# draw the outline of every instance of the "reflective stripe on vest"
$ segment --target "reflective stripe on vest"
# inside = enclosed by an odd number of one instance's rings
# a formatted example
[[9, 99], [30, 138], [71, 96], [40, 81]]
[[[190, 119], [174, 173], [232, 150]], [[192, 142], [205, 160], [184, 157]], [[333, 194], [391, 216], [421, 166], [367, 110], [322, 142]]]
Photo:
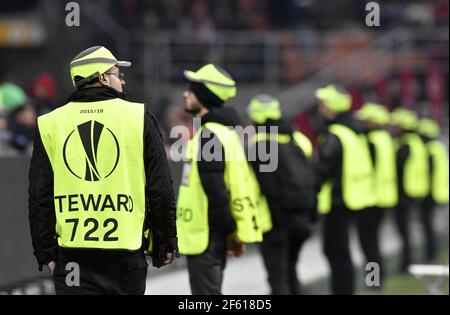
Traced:
[[430, 181], [428, 153], [425, 144], [418, 134], [411, 133], [406, 133], [400, 137], [399, 142], [401, 144], [408, 145], [410, 151], [404, 166], [403, 185], [405, 193], [412, 198], [425, 198], [430, 192]]
[[435, 202], [439, 204], [448, 204], [449, 200], [449, 163], [448, 154], [444, 144], [437, 140], [433, 140], [435, 141], [430, 141], [427, 145], [428, 151], [432, 160], [432, 165], [433, 167], [431, 177], [431, 190], [432, 196]]
[[397, 176], [396, 163], [395, 144], [389, 132], [384, 130], [376, 130], [369, 133], [368, 136], [369, 141], [375, 146], [375, 165], [374, 169], [375, 173], [375, 181], [378, 200], [377, 206], [383, 208], [392, 208], [396, 206], [398, 202], [398, 195]]
[[237, 227], [237, 235], [242, 242], [251, 243], [262, 241], [262, 232], [258, 220], [255, 182], [252, 181], [249, 166], [242, 145], [236, 132], [231, 130], [227, 127], [217, 123], [207, 123], [196, 134], [193, 139], [189, 141], [187, 155], [189, 161], [185, 163], [177, 203], [177, 229], [180, 253], [190, 255], [202, 254], [207, 248], [209, 243], [208, 207], [208, 200], [201, 183], [198, 168], [197, 158], [200, 145], [200, 138], [203, 128], [208, 129], [218, 137], [222, 145], [225, 156], [225, 166], [224, 181], [230, 195], [230, 208]]
[[38, 118], [38, 125], [40, 134], [54, 173], [54, 199], [56, 218], [56, 232], [59, 246], [67, 248], [83, 248], [137, 250], [142, 246], [143, 228], [145, 213], [145, 176], [143, 151], [144, 105], [125, 101], [120, 99], [83, 103], [70, 103]]
[[[339, 138], [342, 148], [342, 194], [343, 200], [347, 208], [354, 211], [362, 210], [369, 207], [375, 206], [377, 202], [377, 196], [373, 189], [374, 185], [374, 181], [373, 168], [367, 139], [365, 135], [359, 135], [349, 128], [342, 125], [334, 124], [329, 127], [329, 132], [335, 135]], [[319, 213], [326, 214], [331, 211], [332, 201], [332, 186], [329, 181], [324, 184], [318, 197], [319, 205]]]

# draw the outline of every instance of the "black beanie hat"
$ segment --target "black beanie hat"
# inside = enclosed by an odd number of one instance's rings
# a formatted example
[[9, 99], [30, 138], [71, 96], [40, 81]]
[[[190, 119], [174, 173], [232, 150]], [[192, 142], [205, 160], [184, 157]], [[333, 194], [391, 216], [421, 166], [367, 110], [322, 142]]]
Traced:
[[206, 87], [203, 83], [195, 82], [190, 82], [190, 85], [189, 90], [192, 91], [202, 105], [207, 108], [210, 109], [214, 107], [222, 107], [224, 103], [225, 102], [218, 97]]

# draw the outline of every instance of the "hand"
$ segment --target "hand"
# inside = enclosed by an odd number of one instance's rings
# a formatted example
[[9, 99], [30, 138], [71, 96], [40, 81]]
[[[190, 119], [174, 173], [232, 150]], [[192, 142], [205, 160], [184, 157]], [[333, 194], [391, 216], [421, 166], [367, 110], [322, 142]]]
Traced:
[[245, 245], [242, 243], [236, 234], [233, 234], [228, 237], [227, 244], [227, 255], [230, 257], [239, 257], [243, 255], [245, 253], [246, 249]]
[[174, 259], [174, 254], [171, 252], [170, 252], [166, 253], [166, 254], [164, 262], [164, 265], [167, 265], [172, 263]]
[[47, 265], [49, 270], [51, 274], [52, 276], [56, 265], [56, 263], [54, 261], [50, 261]]
[[171, 250], [170, 252], [162, 252], [158, 254], [154, 253], [152, 256], [152, 263], [154, 267], [160, 268], [167, 265], [172, 263], [174, 259], [174, 254]]

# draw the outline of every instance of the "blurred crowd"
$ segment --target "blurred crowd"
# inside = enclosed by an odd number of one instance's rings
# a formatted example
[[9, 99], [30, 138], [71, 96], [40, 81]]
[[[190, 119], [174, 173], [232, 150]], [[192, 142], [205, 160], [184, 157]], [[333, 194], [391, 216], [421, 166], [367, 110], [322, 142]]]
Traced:
[[[444, 87], [448, 85], [449, 75], [436, 66], [431, 66], [423, 73], [418, 73], [406, 70], [386, 76], [372, 82], [348, 85], [347, 87], [352, 96], [353, 102], [353, 110], [358, 110], [366, 100], [373, 100], [385, 104], [390, 109], [400, 106], [413, 109], [421, 114], [426, 114], [434, 118], [443, 126], [448, 122], [444, 120], [447, 111], [444, 104], [448, 104], [448, 92]], [[61, 102], [57, 97], [57, 88], [54, 77], [47, 73], [42, 73], [29, 83], [21, 86], [10, 82], [0, 83], [0, 156], [5, 147], [19, 153], [26, 153], [30, 147], [36, 125], [36, 117], [46, 113], [58, 106]], [[152, 101], [152, 110], [160, 123], [168, 150], [171, 144], [178, 139], [171, 137], [170, 131], [177, 126], [186, 126], [190, 131], [192, 127], [192, 121], [190, 115], [185, 112], [182, 106], [170, 97], [163, 97], [157, 102]], [[307, 134], [312, 139], [316, 139], [318, 127], [311, 117], [312, 106], [305, 111], [301, 103], [303, 109], [290, 118], [295, 126]]]
[[[184, 0], [99, 0], [94, 2], [111, 15], [124, 27], [132, 29], [140, 29], [144, 28], [159, 30], [178, 30], [183, 34], [197, 36], [223, 30], [278, 30], [287, 29], [294, 30], [300, 27], [308, 26], [321, 29], [334, 29], [351, 24], [364, 24], [367, 13], [366, 8], [367, 1], [355, 0], [340, 0], [336, 2], [324, 0]], [[390, 28], [400, 25], [447, 25], [449, 14], [449, 2], [445, 0], [406, 1], [398, 0], [382, 1], [381, 28]], [[0, 13], [12, 13], [36, 10], [44, 0], [22, 0], [20, 1], [4, 1], [0, 3]], [[88, 0], [77, 0], [81, 7]]]
[[[99, 6], [128, 30], [145, 31], [170, 31], [183, 39], [182, 43], [176, 42], [168, 46], [168, 67], [157, 67], [167, 86], [180, 83], [182, 79], [182, 69], [193, 68], [204, 62], [217, 61], [230, 71], [240, 83], [272, 83], [276, 86], [288, 87], [308, 78], [326, 65], [371, 43], [371, 37], [351, 36], [344, 32], [330, 32], [340, 27], [354, 29], [365, 27], [366, 1], [352, 0], [339, 0], [339, 6], [332, 5], [332, 1], [292, 0], [134, 0], [99, 0], [91, 3]], [[440, 118], [438, 109], [442, 103], [448, 103], [448, 92], [445, 88], [448, 84], [448, 42], [438, 43], [430, 39], [430, 43], [412, 42], [411, 47], [420, 49], [409, 55], [385, 57], [389, 61], [365, 67], [362, 72], [380, 68], [380, 77], [372, 77], [368, 74], [353, 70], [354, 78], [338, 78], [336, 73], [331, 74], [340, 82], [345, 82], [354, 99], [354, 109], [358, 109], [365, 98], [374, 99], [370, 94], [375, 94], [376, 99], [389, 107], [427, 102], [433, 117]], [[0, 153], [2, 143], [19, 152], [26, 152], [36, 123], [36, 116], [53, 108], [64, 100], [55, 97], [68, 95], [70, 86], [62, 83], [56, 88], [55, 79], [49, 74], [39, 75], [32, 83], [15, 80], [24, 76], [29, 67], [6, 69], [9, 65], [5, 62], [0, 73]], [[425, 29], [448, 24], [449, 3], [445, 0], [411, 1], [390, 0], [382, 2], [381, 30], [399, 25], [406, 26], [418, 25]], [[153, 110], [160, 121], [170, 145], [170, 131], [173, 126], [180, 125], [190, 126], [190, 119], [172, 99], [159, 95], [160, 100], [145, 100], [154, 106]], [[254, 39], [249, 45], [241, 45], [238, 41], [221, 48], [220, 43], [205, 45], [224, 31], [259, 31], [287, 29], [292, 32], [282, 32], [278, 41], [266, 46], [263, 40]], [[150, 76], [148, 68], [142, 66], [142, 48], [136, 44], [131, 49], [135, 55], [130, 59], [137, 62], [137, 67], [127, 77], [128, 87], [134, 87], [134, 95], [142, 99], [144, 89], [138, 83]], [[42, 4], [42, 0], [25, 0], [18, 2], [0, 2], [0, 14], [23, 13], [37, 8]], [[88, 23], [84, 22], [86, 36], [91, 33], [97, 45], [101, 38]], [[36, 69], [32, 72], [43, 70], [58, 74], [58, 66], [46, 63], [44, 68]], [[324, 50], [321, 30], [329, 30], [330, 44]], [[304, 118], [302, 114], [293, 117], [297, 126], [304, 126]], [[55, 53], [56, 64], [67, 61], [68, 56]], [[267, 59], [267, 47], [276, 47], [273, 57]], [[414, 60], [412, 67], [402, 67], [402, 61]], [[29, 50], [25, 49], [16, 53], [27, 59]], [[392, 62], [396, 57], [402, 59], [400, 63]], [[59, 39], [49, 37], [49, 43]], [[79, 0], [81, 8], [86, 0]], [[275, 71], [267, 71], [272, 65]], [[298, 104], [303, 107], [310, 104]]]
[[[115, 1], [107, 0], [99, 1], [104, 8], [113, 13], [124, 26], [133, 28], [145, 26], [163, 29], [178, 30], [184, 34], [198, 35], [211, 33], [217, 30], [249, 30], [294, 29], [301, 25], [308, 25], [320, 28], [337, 27], [336, 23], [343, 25], [352, 19], [364, 22], [367, 14], [365, 8], [367, 1], [353, 0], [340, 0], [338, 5], [332, 5], [330, 1], [292, 0], [188, 0], [181, 1], [173, 0], [154, 0], [150, 1], [138, 0]], [[445, 0], [417, 1], [409, 1], [407, 5], [404, 1], [392, 0], [383, 2], [382, 23], [384, 27], [392, 27], [396, 25], [415, 24], [443, 24], [448, 23], [448, 13], [449, 3]], [[323, 16], [332, 17], [324, 20]]]
[[27, 153], [32, 143], [36, 126], [36, 120], [37, 116], [48, 112], [55, 108], [56, 86], [55, 80], [50, 74], [42, 73], [32, 82], [26, 87], [22, 87], [14, 83], [8, 82], [0, 83], [0, 155], [2, 148], [2, 144], [19, 153]]

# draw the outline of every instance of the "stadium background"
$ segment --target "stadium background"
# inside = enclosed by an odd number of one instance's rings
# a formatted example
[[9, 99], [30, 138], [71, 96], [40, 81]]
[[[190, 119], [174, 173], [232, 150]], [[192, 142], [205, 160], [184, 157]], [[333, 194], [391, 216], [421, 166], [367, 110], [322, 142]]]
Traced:
[[[169, 138], [170, 128], [181, 124], [190, 126], [190, 117], [182, 111], [182, 92], [186, 85], [182, 77], [182, 69], [195, 69], [207, 62], [218, 63], [230, 72], [238, 83], [238, 96], [230, 102], [245, 117], [245, 108], [252, 96], [263, 91], [280, 97], [285, 117], [314, 141], [320, 124], [315, 112], [314, 89], [328, 83], [337, 82], [348, 88], [353, 97], [353, 108], [357, 109], [366, 101], [377, 101], [391, 108], [405, 106], [438, 120], [444, 131], [444, 140], [448, 143], [449, 26], [448, 22], [449, 4], [447, 0], [399, 1], [393, 0], [379, 1], [381, 8], [381, 27], [367, 27], [366, 22], [366, 1], [356, 0], [129, 0], [76, 1], [81, 8], [80, 27], [66, 26], [66, 1], [50, 0], [22, 0], [0, 2], [0, 83], [12, 82], [24, 88], [29, 98], [28, 102], [38, 115], [64, 103], [73, 90], [68, 71], [68, 63], [80, 51], [93, 45], [106, 45], [121, 59], [133, 61], [133, 67], [125, 71], [126, 89], [131, 99], [147, 102], [166, 133], [167, 149], [173, 139]], [[41, 276], [37, 271], [31, 248], [27, 218], [27, 171], [31, 142], [26, 131], [2, 128], [2, 121], [7, 120], [7, 113], [0, 111], [0, 286], [10, 290]], [[448, 217], [446, 213], [442, 236], [446, 239], [444, 255], [448, 260]], [[179, 182], [179, 165], [173, 164], [175, 183]]]

